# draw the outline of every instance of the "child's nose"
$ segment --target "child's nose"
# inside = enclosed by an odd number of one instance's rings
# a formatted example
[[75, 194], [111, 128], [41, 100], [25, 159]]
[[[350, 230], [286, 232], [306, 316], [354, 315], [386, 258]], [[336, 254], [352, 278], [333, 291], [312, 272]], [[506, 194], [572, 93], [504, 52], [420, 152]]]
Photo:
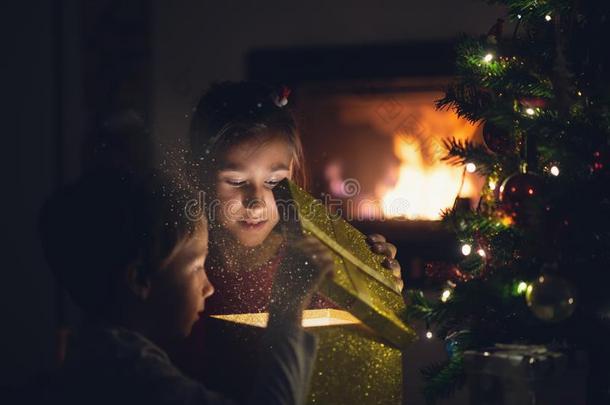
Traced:
[[244, 207], [249, 211], [255, 214], [260, 214], [265, 207], [264, 192], [264, 187], [259, 187], [251, 186], [244, 195], [243, 202]]
[[202, 294], [204, 298], [205, 299], [211, 296], [215, 291], [215, 289], [211, 282], [210, 283], [209, 281], [204, 284], [204, 287], [202, 291]]

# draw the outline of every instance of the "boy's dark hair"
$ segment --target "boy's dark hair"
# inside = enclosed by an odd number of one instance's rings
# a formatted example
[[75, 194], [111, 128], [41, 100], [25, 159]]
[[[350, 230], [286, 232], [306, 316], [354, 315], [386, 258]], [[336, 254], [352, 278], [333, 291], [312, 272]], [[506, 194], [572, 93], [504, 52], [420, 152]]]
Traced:
[[75, 302], [90, 316], [106, 318], [116, 303], [116, 288], [129, 266], [137, 266], [140, 277], [159, 270], [162, 262], [180, 241], [189, 237], [206, 225], [202, 216], [187, 215], [186, 206], [195, 197], [188, 186], [180, 184], [160, 173], [138, 175], [121, 171], [105, 170], [88, 174], [73, 185], [65, 187], [49, 199], [42, 209], [39, 221], [39, 228], [43, 249], [50, 268]]
[[[295, 119], [287, 107], [278, 104], [278, 100], [281, 96], [281, 89], [263, 83], [252, 81], [231, 82], [227, 81], [213, 84], [201, 98], [193, 114], [190, 131], [191, 148], [194, 155], [194, 161], [201, 162], [198, 167], [204, 171], [208, 170], [213, 171], [220, 155], [229, 147], [243, 140], [265, 133], [271, 132], [283, 136], [293, 148], [293, 179], [303, 186], [305, 182], [303, 150]], [[202, 173], [206, 179], [208, 173]]]

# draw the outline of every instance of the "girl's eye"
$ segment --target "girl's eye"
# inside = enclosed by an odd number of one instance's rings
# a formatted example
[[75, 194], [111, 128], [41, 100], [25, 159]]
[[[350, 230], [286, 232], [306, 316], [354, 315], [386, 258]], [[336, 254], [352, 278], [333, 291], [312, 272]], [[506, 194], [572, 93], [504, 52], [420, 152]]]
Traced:
[[282, 180], [269, 180], [264, 183], [270, 188], [272, 188], [276, 186]]
[[225, 181], [230, 185], [234, 187], [238, 187], [242, 186], [246, 184], [246, 181], [235, 180], [231, 180], [229, 179]]

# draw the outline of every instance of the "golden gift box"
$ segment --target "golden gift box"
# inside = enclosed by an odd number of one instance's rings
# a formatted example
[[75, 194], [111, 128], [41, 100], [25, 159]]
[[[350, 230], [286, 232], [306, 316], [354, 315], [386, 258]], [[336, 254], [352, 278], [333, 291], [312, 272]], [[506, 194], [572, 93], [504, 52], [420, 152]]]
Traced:
[[[318, 338], [318, 350], [308, 400], [309, 404], [402, 404], [403, 364], [401, 350], [415, 338], [415, 332], [399, 317], [405, 310], [404, 301], [393, 280], [392, 272], [381, 265], [383, 256], [372, 253], [364, 235], [340, 218], [331, 216], [322, 203], [288, 180], [284, 180], [273, 189], [280, 216], [281, 225], [288, 238], [297, 238], [304, 233], [313, 235], [329, 247], [334, 256], [335, 267], [333, 277], [324, 282], [319, 293], [334, 302], [339, 309], [311, 309], [303, 312], [303, 327]], [[212, 349], [207, 360], [215, 371], [207, 385], [219, 390], [233, 393], [238, 399], [248, 391], [247, 381], [253, 381], [257, 364], [257, 348], [268, 317], [267, 313], [212, 315], [205, 329], [212, 334], [205, 343]], [[221, 367], [214, 367], [217, 362]]]
[[[304, 310], [303, 317], [303, 328], [317, 337], [318, 347], [307, 403], [312, 404], [402, 404], [402, 388], [403, 380], [401, 351], [389, 344], [347, 311], [334, 309]], [[237, 398], [243, 398], [251, 387], [244, 385], [244, 381], [256, 381], [257, 352], [251, 349], [259, 344], [268, 317], [268, 313], [255, 313], [251, 314], [214, 315], [208, 326], [223, 333], [214, 334], [219, 341], [212, 343], [217, 347], [222, 347], [221, 351], [215, 351], [208, 360], [213, 364], [223, 364], [223, 375], [215, 374], [207, 384], [218, 390], [233, 394]]]

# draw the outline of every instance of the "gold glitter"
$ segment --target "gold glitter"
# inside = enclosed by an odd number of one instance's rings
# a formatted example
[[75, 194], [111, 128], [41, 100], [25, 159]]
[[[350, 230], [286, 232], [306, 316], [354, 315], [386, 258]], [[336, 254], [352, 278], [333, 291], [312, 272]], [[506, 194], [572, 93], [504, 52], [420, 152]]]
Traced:
[[[306, 310], [303, 314], [304, 323], [323, 325], [327, 326], [306, 327], [307, 331], [318, 337], [318, 350], [307, 403], [334, 404], [397, 404], [402, 402], [402, 356], [400, 350], [383, 343], [375, 333], [347, 312], [334, 310]], [[264, 313], [248, 314], [216, 315], [212, 317], [250, 329], [253, 335], [267, 324], [268, 314]], [[374, 368], [375, 373], [369, 372]], [[243, 337], [247, 334], [242, 332]], [[351, 319], [350, 323], [345, 321]]]
[[[314, 198], [289, 180], [285, 180], [273, 189], [277, 201], [292, 202], [294, 209], [286, 208], [289, 215], [284, 215], [286, 231], [293, 234], [299, 232], [313, 235], [329, 247], [334, 254], [335, 269], [333, 278], [322, 284], [320, 293], [338, 304], [396, 347], [403, 348], [416, 338], [415, 332], [396, 315], [404, 311], [405, 307], [404, 301], [394, 282], [391, 270], [384, 268], [381, 264], [385, 257], [372, 252], [364, 235], [341, 218], [331, 218], [322, 203]], [[294, 217], [295, 213], [298, 214], [298, 223]]]
[[[402, 358], [400, 350], [381, 345], [379, 338], [368, 329], [358, 325], [345, 325], [314, 328], [308, 330], [318, 336], [318, 351], [315, 369], [324, 371], [313, 374], [308, 402], [326, 404], [397, 404], [402, 403]], [[381, 367], [382, 374], [373, 375], [368, 373], [371, 367]]]

